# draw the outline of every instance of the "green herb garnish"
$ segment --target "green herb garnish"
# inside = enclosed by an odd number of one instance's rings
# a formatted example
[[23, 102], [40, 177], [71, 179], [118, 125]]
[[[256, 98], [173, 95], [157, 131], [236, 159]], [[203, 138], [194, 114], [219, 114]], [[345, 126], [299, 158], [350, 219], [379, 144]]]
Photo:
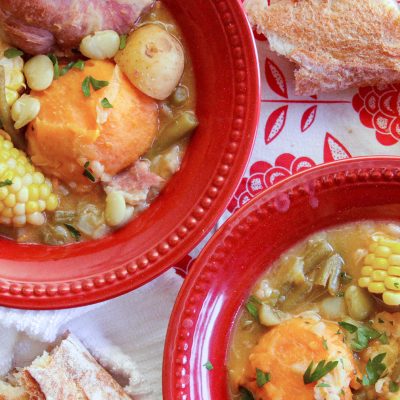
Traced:
[[256, 371], [256, 382], [258, 387], [260, 388], [270, 381], [271, 377], [270, 373], [265, 373], [261, 370], [257, 368]]
[[327, 340], [324, 338], [323, 339], [323, 346], [325, 350], [328, 350]]
[[122, 50], [126, 47], [127, 37], [126, 33], [125, 35], [120, 35], [120, 44], [119, 49]]
[[355, 333], [357, 331], [358, 327], [352, 324], [343, 321], [338, 323], [340, 327], [341, 327], [347, 331], [351, 333]]
[[90, 77], [86, 77], [83, 81], [82, 86], [82, 90], [85, 97], [89, 97], [90, 95]]
[[4, 51], [4, 56], [9, 59], [16, 58], [14, 57], [22, 56], [24, 53], [20, 50], [16, 48], [9, 48]]
[[382, 362], [386, 355], [386, 353], [382, 353], [380, 354], [379, 354], [371, 360], [372, 359], [369, 359], [366, 367], [366, 375], [363, 376], [362, 381], [363, 386], [367, 386], [374, 385], [382, 375], [386, 369], [386, 365], [382, 363]]
[[85, 62], [83, 60], [79, 60], [74, 63], [73, 68], [79, 69], [79, 70], [83, 71], [83, 70], [85, 66]]
[[68, 230], [73, 238], [77, 241], [79, 241], [81, 236], [81, 233], [73, 226], [69, 224], [64, 224], [65, 226]]
[[202, 365], [209, 371], [213, 370], [214, 368], [211, 362], [209, 361], [208, 361], [204, 364]]
[[7, 179], [3, 181], [0, 181], [0, 187], [3, 187], [12, 185], [13, 182], [11, 181], [13, 180]]
[[96, 182], [96, 180], [94, 176], [90, 170], [89, 167], [90, 163], [88, 160], [84, 165], [84, 170], [83, 175], [89, 179], [90, 181], [95, 182]]
[[60, 76], [60, 71], [58, 59], [54, 54], [48, 54], [48, 56], [52, 62], [53, 63], [54, 71], [54, 78], [55, 80], [59, 78]]
[[239, 389], [239, 393], [241, 394], [241, 400], [254, 400], [254, 396], [253, 395], [249, 390], [244, 387], [241, 386]]
[[385, 341], [384, 333], [378, 331], [371, 327], [365, 326], [357, 326], [349, 323], [343, 322], [339, 322], [340, 326], [351, 334], [355, 334], [351, 344], [353, 350], [359, 352], [367, 348], [370, 341], [378, 339], [382, 337], [382, 340]]
[[245, 306], [248, 312], [258, 321], [258, 309], [257, 305], [261, 304], [261, 302], [254, 296], [250, 296]]
[[102, 107], [107, 109], [108, 108], [113, 108], [113, 106], [106, 97], [102, 99], [101, 102]]
[[389, 384], [389, 390], [391, 393], [395, 393], [399, 391], [399, 384], [393, 381], [392, 380]]
[[326, 362], [325, 360], [321, 360], [317, 365], [314, 371], [312, 372], [314, 366], [314, 362], [311, 362], [303, 376], [303, 380], [304, 384], [308, 384], [317, 381], [326, 375], [330, 372], [338, 365], [338, 361], [334, 361]]
[[77, 61], [72, 61], [65, 66], [60, 70], [60, 76], [64, 76], [67, 73], [73, 68], [74, 68], [78, 69], [82, 71], [83, 70], [85, 65], [84, 62], [85, 61], [79, 60]]
[[109, 85], [109, 81], [97, 80], [91, 76], [90, 77], [90, 82], [94, 90], [98, 90]]
[[316, 387], [323, 388], [330, 387], [330, 385], [326, 383], [320, 382], [322, 383], [317, 384]]

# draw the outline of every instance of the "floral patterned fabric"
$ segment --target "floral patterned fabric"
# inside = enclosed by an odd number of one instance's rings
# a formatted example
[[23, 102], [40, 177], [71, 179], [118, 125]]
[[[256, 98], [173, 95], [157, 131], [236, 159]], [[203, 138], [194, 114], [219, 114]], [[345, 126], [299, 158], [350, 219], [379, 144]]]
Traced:
[[[261, 114], [255, 146], [249, 164], [236, 192], [217, 226], [221, 226], [228, 217], [263, 190], [270, 187], [284, 178], [321, 163], [357, 156], [370, 155], [400, 155], [400, 84], [371, 88], [361, 88], [330, 94], [308, 97], [296, 96], [294, 90], [294, 65], [288, 61], [269, 50], [266, 38], [260, 34], [255, 34], [258, 51], [261, 75]], [[204, 243], [178, 263], [175, 268], [180, 277], [185, 277]]]

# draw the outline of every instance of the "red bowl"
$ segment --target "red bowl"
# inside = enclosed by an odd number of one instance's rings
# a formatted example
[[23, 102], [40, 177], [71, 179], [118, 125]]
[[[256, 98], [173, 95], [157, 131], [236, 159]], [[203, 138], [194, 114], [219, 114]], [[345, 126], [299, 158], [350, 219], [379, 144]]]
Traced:
[[[400, 157], [365, 157], [346, 160], [318, 166], [283, 181], [258, 195], [229, 219], [205, 247], [194, 264], [179, 295], [170, 320], [164, 356], [163, 377], [163, 400], [218, 400], [229, 399], [226, 363], [230, 342], [230, 335], [236, 316], [253, 287], [269, 265], [288, 249], [314, 232], [339, 224], [366, 219], [400, 219]], [[203, 366], [209, 360], [215, 369], [209, 371]]]
[[211, 228], [223, 212], [240, 180], [252, 149], [259, 116], [259, 77], [257, 57], [252, 34], [239, 0], [164, 0], [174, 14], [183, 30], [193, 58], [197, 83], [198, 100], [197, 113], [201, 124], [192, 140], [181, 169], [149, 209], [123, 229], [101, 240], [60, 247], [18, 244], [7, 240], [0, 240], [0, 304], [16, 308], [48, 309], [78, 306], [96, 302], [120, 295], [136, 288], [159, 275], [195, 247]]

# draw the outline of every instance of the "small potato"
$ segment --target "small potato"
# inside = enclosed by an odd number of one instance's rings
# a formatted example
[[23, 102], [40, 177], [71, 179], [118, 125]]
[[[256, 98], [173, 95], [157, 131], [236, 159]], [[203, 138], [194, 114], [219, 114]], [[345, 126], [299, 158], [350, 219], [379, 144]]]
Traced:
[[326, 319], [333, 320], [339, 320], [343, 318], [347, 313], [345, 301], [342, 297], [326, 297], [320, 304], [319, 308], [321, 316]]
[[117, 53], [115, 60], [117, 64], [135, 86], [144, 93], [151, 97], [159, 100], [163, 100], [170, 96], [178, 84], [183, 74], [185, 61], [183, 48], [179, 41], [160, 26], [155, 24], [147, 24], [134, 31], [129, 37], [125, 48]]

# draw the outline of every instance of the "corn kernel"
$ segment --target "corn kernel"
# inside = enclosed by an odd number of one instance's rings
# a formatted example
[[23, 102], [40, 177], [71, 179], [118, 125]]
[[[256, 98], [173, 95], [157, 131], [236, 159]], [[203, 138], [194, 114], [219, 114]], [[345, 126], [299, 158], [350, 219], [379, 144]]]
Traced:
[[383, 282], [385, 279], [387, 275], [387, 272], [385, 271], [379, 270], [375, 270], [372, 274], [372, 280], [376, 282]]
[[29, 186], [29, 199], [32, 200], [38, 200], [39, 198], [39, 188], [37, 184], [33, 184]]
[[[20, 227], [28, 223], [35, 225], [40, 225], [44, 223], [46, 219], [43, 211], [54, 211], [58, 206], [58, 197], [52, 191], [52, 185], [50, 181], [46, 180], [43, 174], [35, 169], [23, 152], [13, 147], [12, 142], [0, 135], [0, 182], [6, 183], [0, 187], [0, 224], [6, 224]], [[10, 180], [12, 182], [5, 182], [6, 180]]]
[[16, 197], [14, 193], [9, 193], [5, 200], [4, 199], [4, 204], [8, 207], [14, 207], [16, 204]]
[[50, 195], [46, 202], [46, 207], [48, 211], [53, 211], [58, 207], [59, 203], [58, 197], [54, 194], [50, 194]]
[[385, 292], [386, 288], [383, 282], [371, 282], [370, 284], [369, 282], [368, 288], [369, 292], [377, 294], [380, 294]]
[[369, 277], [361, 277], [363, 278], [359, 278], [358, 283], [361, 288], [367, 288], [368, 286], [372, 281], [373, 280]]
[[389, 291], [385, 291], [382, 296], [384, 303], [390, 306], [396, 306], [400, 305], [400, 293], [396, 292]]
[[388, 261], [390, 265], [400, 266], [400, 255], [391, 255], [390, 257], [389, 255]]
[[364, 261], [365, 265], [370, 266], [372, 266], [375, 260], [375, 255], [370, 253], [366, 256]]
[[49, 197], [51, 192], [51, 188], [47, 185], [43, 183], [43, 184], [40, 185], [39, 189], [40, 195], [39, 193], [40, 199], [45, 200]]
[[371, 276], [374, 270], [371, 266], [366, 266], [362, 268], [361, 272], [362, 276]]
[[381, 246], [383, 245], [379, 246], [378, 246], [375, 251], [375, 256], [378, 257], [388, 258], [391, 254], [392, 253], [390, 248], [386, 246]]
[[26, 204], [26, 210], [28, 214], [31, 214], [36, 212], [39, 211], [38, 203], [35, 201], [28, 201]]
[[396, 266], [390, 266], [387, 271], [388, 275], [393, 276], [400, 276], [400, 267]]
[[400, 291], [400, 278], [388, 276], [388, 277], [385, 278], [384, 282], [385, 286], [387, 289], [396, 290]]
[[385, 258], [383, 258], [375, 257], [374, 262], [373, 260], [373, 265], [374, 269], [387, 269], [388, 267], [388, 260]]

